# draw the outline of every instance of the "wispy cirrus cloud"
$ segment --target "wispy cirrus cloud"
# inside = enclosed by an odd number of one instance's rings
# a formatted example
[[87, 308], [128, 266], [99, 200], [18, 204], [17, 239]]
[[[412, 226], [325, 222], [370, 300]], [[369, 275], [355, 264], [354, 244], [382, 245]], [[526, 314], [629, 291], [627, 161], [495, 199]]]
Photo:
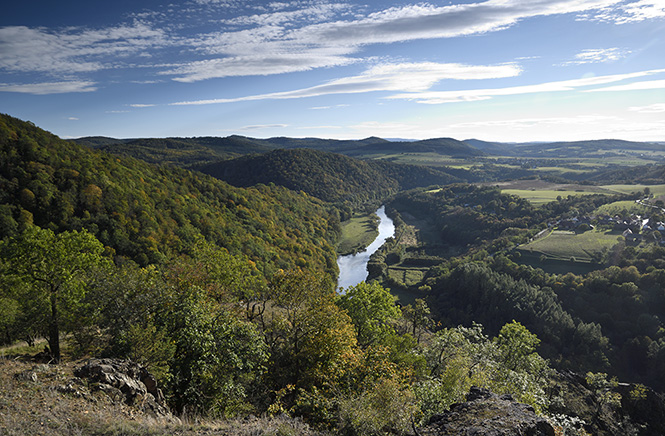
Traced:
[[0, 84], [0, 92], [9, 92], [33, 94], [38, 95], [42, 95], [78, 92], [92, 92], [97, 90], [96, 83], [89, 81], [70, 81], [66, 82], [51, 82], [24, 84]]
[[131, 25], [124, 25], [97, 30], [70, 28], [58, 31], [20, 26], [12, 26], [0, 28], [0, 69], [9, 72], [37, 72], [55, 76], [80, 73], [88, 73], [110, 68], [123, 57], [162, 47], [168, 42], [162, 30], [154, 29], [143, 23], [137, 22]]
[[[363, 14], [364, 9], [350, 3], [318, 1], [274, 2], [260, 5], [234, 0], [196, 0], [179, 7], [171, 5], [160, 14], [147, 12], [133, 22], [99, 29], [81, 28], [46, 29], [14, 26], [0, 28], [0, 73], [37, 73], [60, 80], [85, 77], [112, 68], [143, 68], [147, 74], [167, 76], [178, 82], [194, 82], [225, 77], [280, 74], [364, 62], [362, 48], [370, 45], [484, 34], [504, 30], [533, 17], [587, 13], [591, 15], [614, 8], [632, 5], [631, 14], [635, 17], [638, 6], [644, 17], [658, 16], [659, 0], [641, 0], [628, 5], [618, 0], [491, 0], [442, 6], [426, 3], [410, 4]], [[236, 18], [208, 17], [203, 14], [211, 10], [245, 10], [245, 14]], [[189, 16], [199, 13], [199, 20], [179, 21], [178, 14]], [[213, 23], [217, 30], [209, 31]]]
[[379, 91], [425, 91], [441, 80], [474, 80], [513, 77], [520, 74], [521, 68], [514, 64], [509, 64], [493, 66], [478, 66], [458, 64], [426, 63], [379, 64], [360, 75], [337, 79], [330, 82], [312, 87], [283, 92], [245, 96], [241, 97], [177, 102], [171, 105], [196, 105], [226, 103], [272, 99], [289, 99], [311, 97], [333, 94], [361, 93]]
[[[229, 25], [246, 26], [258, 25], [259, 26], [274, 26], [279, 25], [290, 26], [294, 25], [302, 20], [306, 20], [311, 23], [316, 22], [321, 22], [335, 17], [338, 13], [351, 10], [352, 6], [346, 3], [326, 3], [310, 4], [303, 7], [298, 3], [293, 4], [285, 3], [273, 3], [269, 5], [271, 9], [269, 12], [251, 15], [246, 15], [228, 19], [222, 20], [221, 23]], [[282, 9], [296, 6], [295, 10], [282, 10]]]
[[642, 81], [629, 84], [612, 86], [589, 90], [584, 91], [586, 92], [608, 92], [629, 91], [642, 90], [661, 89], [665, 89], [665, 78], [664, 80]]
[[[527, 2], [516, 0], [490, 0], [481, 2], [438, 7], [427, 3], [390, 8], [358, 18], [343, 20], [333, 20], [290, 28], [279, 25], [279, 19], [266, 15], [261, 18], [262, 25], [233, 32], [215, 32], [199, 36], [189, 42], [194, 48], [213, 57], [205, 60], [185, 63], [161, 73], [173, 76], [175, 81], [190, 82], [220, 77], [254, 74], [261, 75], [300, 71], [329, 66], [345, 65], [359, 61], [352, 57], [364, 46], [426, 39], [449, 38], [499, 31], [510, 27], [522, 20], [534, 17], [582, 12], [606, 7], [615, 4], [617, 0], [534, 0]], [[235, 19], [239, 22], [249, 23], [257, 18], [246, 17]], [[333, 9], [325, 9], [330, 14]]]
[[665, 111], [665, 103], [656, 103], [658, 104], [654, 104], [645, 106], [640, 106], [630, 107], [629, 110], [634, 112], [643, 113], [664, 113]]
[[[498, 96], [504, 96], [539, 93], [571, 91], [586, 87], [601, 85], [658, 74], [665, 73], [665, 69], [659, 69], [632, 73], [592, 77], [577, 79], [501, 88], [460, 90], [452, 91], [434, 91], [414, 93], [405, 93], [393, 95], [385, 98], [410, 100], [426, 104], [437, 104], [486, 100]], [[641, 82], [613, 87], [609, 87], [586, 90], [581, 90], [586, 92], [599, 91], [645, 89], [646, 84], [665, 86], [665, 80], [661, 81]]]
[[498, 120], [491, 120], [451, 124], [447, 128], [454, 129], [461, 129], [491, 127], [505, 127], [515, 129], [532, 128], [537, 126], [550, 125], [574, 125], [605, 124], [609, 121], [618, 120], [618, 118], [613, 116], [599, 115], [592, 114], [590, 115], [581, 115], [566, 117], [543, 117], [521, 118]]
[[285, 128], [289, 126], [286, 124], [262, 124], [260, 125], [249, 125], [241, 127], [237, 130], [246, 131], [257, 130], [268, 129], [281, 128]]
[[613, 47], [613, 48], [601, 49], [587, 49], [575, 55], [575, 59], [562, 64], [563, 66], [610, 62], [616, 61], [626, 57], [631, 51]]
[[617, 24], [624, 24], [637, 22], [654, 19], [665, 18], [665, 2], [662, 0], [649, 0], [625, 1], [625, 0], [613, 5], [601, 9], [592, 14], [583, 14], [580, 19], [599, 21], [613, 22]]

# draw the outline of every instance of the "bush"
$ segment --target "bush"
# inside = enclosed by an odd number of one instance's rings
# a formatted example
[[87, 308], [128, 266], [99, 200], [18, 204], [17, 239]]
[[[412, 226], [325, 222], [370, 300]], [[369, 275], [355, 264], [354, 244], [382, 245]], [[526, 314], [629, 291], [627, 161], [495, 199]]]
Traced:
[[371, 436], [389, 434], [402, 434], [407, 432], [412, 424], [416, 408], [413, 393], [394, 380], [388, 379], [381, 379], [374, 386], [357, 397], [345, 398], [340, 401], [339, 409], [340, 417], [339, 430], [341, 434], [349, 436]]

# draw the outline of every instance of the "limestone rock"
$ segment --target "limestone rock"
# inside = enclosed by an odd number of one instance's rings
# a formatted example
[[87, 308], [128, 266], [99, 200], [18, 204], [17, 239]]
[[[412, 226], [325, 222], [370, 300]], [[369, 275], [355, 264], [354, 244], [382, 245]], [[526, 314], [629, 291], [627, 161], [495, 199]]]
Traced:
[[162, 391], [158, 388], [156, 379], [142, 366], [134, 362], [117, 359], [90, 359], [87, 363], [74, 371], [75, 376], [88, 381], [91, 385], [91, 389], [105, 392], [112, 399], [121, 401], [128, 405], [136, 407], [157, 416], [172, 416], [166, 405]]
[[464, 436], [554, 436], [555, 432], [553, 427], [543, 418], [535, 414], [534, 410], [531, 406], [517, 402], [509, 395], [500, 396], [482, 388], [472, 387], [466, 402], [451, 406], [450, 411], [443, 414], [433, 416], [425, 427], [418, 429], [417, 434], [421, 436], [445, 436], [449, 435]]

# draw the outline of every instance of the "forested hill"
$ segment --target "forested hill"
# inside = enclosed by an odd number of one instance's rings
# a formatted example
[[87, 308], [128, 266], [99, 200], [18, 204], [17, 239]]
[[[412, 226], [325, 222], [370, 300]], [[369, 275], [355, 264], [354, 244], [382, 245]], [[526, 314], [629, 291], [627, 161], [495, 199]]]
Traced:
[[151, 138], [129, 139], [125, 140], [101, 137], [86, 137], [71, 141], [93, 148], [140, 159], [150, 163], [161, 164], [170, 164], [184, 167], [222, 159], [229, 159], [251, 153], [263, 153], [275, 148], [269, 144], [263, 144], [256, 140], [240, 136], [223, 137], [161, 138]]
[[646, 184], [661, 184], [665, 179], [665, 165], [648, 165], [644, 166], [630, 167], [603, 171], [589, 179], [595, 182], [608, 184], [619, 183], [626, 183], [633, 184], [637, 183]]
[[0, 115], [0, 238], [14, 235], [33, 223], [41, 227], [60, 231], [86, 228], [117, 255], [133, 259], [141, 264], [158, 263], [182, 250], [198, 237], [202, 236], [235, 254], [244, 254], [266, 273], [277, 269], [308, 265], [316, 269], [326, 269], [331, 273], [336, 271], [335, 254], [331, 244], [338, 230], [337, 220], [331, 218], [321, 202], [306, 195], [275, 186], [259, 186], [247, 189], [233, 187], [209, 176], [173, 167], [155, 166], [136, 159], [114, 155], [65, 141], [27, 122], [5, 115]]
[[93, 148], [138, 158], [153, 163], [171, 164], [186, 167], [252, 154], [263, 153], [278, 149], [298, 149], [303, 148], [331, 152], [353, 157], [361, 157], [367, 159], [379, 159], [387, 154], [404, 153], [432, 153], [461, 158], [469, 158], [487, 154], [466, 143], [450, 138], [441, 138], [416, 141], [395, 142], [375, 137], [371, 137], [359, 140], [343, 140], [312, 138], [300, 138], [278, 137], [263, 139], [233, 135], [226, 137], [185, 137], [163, 138], [121, 139], [102, 137], [85, 137], [70, 141]]
[[359, 202], [383, 197], [400, 190], [435, 184], [449, 184], [460, 179], [440, 170], [410, 165], [401, 165], [378, 161], [363, 161], [338, 154], [308, 149], [280, 149], [265, 154], [246, 156], [234, 159], [195, 167], [196, 169], [237, 186], [250, 186], [260, 183], [273, 183], [298, 191], [303, 191], [325, 201], [335, 202], [346, 201]]

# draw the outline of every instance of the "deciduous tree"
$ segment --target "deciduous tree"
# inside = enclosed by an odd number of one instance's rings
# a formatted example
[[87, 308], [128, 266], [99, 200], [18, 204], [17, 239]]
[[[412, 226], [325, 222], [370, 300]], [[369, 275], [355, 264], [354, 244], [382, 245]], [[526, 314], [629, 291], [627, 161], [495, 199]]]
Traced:
[[108, 262], [103, 256], [104, 247], [95, 237], [86, 231], [75, 231], [56, 234], [52, 231], [31, 227], [21, 234], [0, 243], [1, 273], [16, 279], [24, 284], [26, 294], [19, 299], [24, 305], [37, 306], [48, 312], [48, 316], [42, 319], [36, 318], [35, 323], [44, 322], [48, 324], [43, 330], [47, 332], [50, 351], [54, 360], [59, 363], [61, 357], [60, 344], [60, 334], [65, 320], [81, 300], [87, 291], [85, 276], [88, 271], [95, 267], [103, 266]]

